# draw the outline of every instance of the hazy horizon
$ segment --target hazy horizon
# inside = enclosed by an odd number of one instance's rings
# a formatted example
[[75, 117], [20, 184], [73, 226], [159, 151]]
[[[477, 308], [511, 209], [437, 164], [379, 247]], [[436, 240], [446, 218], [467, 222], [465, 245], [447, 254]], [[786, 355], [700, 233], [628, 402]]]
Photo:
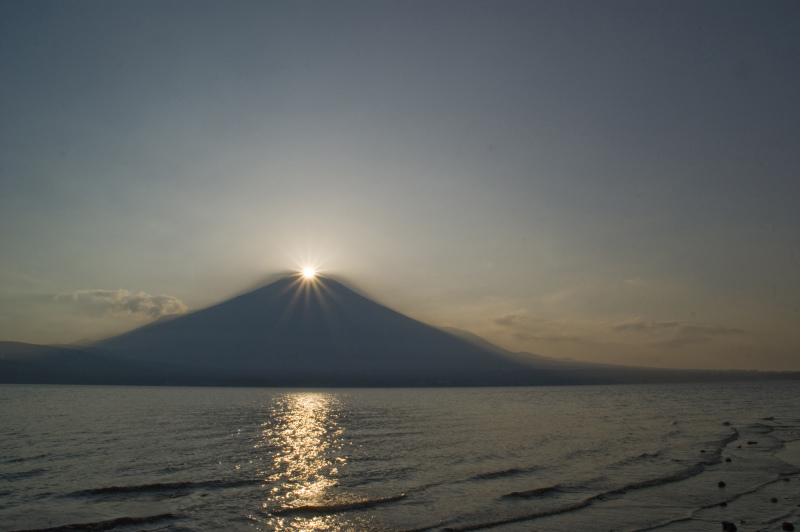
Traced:
[[0, 340], [48, 344], [110, 337], [160, 318], [204, 308], [266, 283], [278, 274], [311, 265], [392, 309], [433, 326], [450, 326], [472, 332], [505, 349], [601, 363], [678, 368], [800, 370], [800, 74], [800, 5], [795, 2], [436, 2], [65, 2], [43, 1], [0, 4], [0, 224]]

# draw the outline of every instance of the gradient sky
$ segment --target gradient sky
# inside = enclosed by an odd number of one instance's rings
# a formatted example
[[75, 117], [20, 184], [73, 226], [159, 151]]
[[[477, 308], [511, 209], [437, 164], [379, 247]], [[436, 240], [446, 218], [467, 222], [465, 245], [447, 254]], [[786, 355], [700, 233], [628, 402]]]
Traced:
[[432, 325], [460, 327], [511, 350], [592, 361], [666, 367], [800, 369], [800, 2], [790, 1], [530, 1], [192, 2], [50, 1], [0, 2], [0, 339], [46, 344], [96, 339], [137, 327], [158, 316], [206, 307], [310, 262], [382, 303]]

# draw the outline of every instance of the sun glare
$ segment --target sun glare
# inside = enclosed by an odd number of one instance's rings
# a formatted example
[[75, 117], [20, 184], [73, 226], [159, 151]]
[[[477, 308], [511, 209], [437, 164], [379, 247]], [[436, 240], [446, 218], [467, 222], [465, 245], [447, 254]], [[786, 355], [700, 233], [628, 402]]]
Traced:
[[316, 271], [312, 268], [307, 267], [302, 270], [302, 274], [305, 279], [310, 280], [314, 279], [316, 275]]

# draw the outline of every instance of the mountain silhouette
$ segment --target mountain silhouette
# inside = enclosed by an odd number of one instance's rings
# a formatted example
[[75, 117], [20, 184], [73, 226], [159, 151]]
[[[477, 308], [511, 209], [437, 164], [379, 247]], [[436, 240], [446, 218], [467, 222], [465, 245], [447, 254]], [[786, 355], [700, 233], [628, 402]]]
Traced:
[[0, 383], [179, 385], [318, 387], [373, 386], [483, 386], [601, 384], [786, 379], [800, 379], [799, 373], [673, 370], [593, 364], [558, 359], [525, 353], [512, 353], [464, 330], [435, 328], [398, 313], [363, 296], [332, 278], [321, 276], [306, 281], [299, 275], [288, 275], [272, 283], [219, 304], [178, 317], [163, 318], [135, 330], [86, 346], [46, 346], [0, 341]]
[[208, 308], [176, 318], [155, 323], [95, 344], [91, 350], [122, 360], [144, 362], [232, 379], [249, 379], [260, 382], [301, 384], [378, 383], [434, 384], [448, 382], [498, 383], [529, 367], [444, 331], [412, 319], [370, 300], [331, 278], [321, 276], [309, 281], [298, 275], [290, 275], [268, 285]]

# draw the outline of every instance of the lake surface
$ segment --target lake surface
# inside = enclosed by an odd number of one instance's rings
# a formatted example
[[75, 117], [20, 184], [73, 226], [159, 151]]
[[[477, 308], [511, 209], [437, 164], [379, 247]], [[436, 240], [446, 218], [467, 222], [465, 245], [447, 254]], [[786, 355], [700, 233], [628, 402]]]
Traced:
[[251, 530], [278, 531], [349, 530], [399, 531], [422, 530], [563, 531], [720, 530], [723, 519], [735, 523], [740, 531], [779, 530], [785, 520], [800, 529], [800, 468], [795, 464], [800, 436], [800, 381], [747, 384], [428, 389], [348, 389], [320, 390], [0, 385], [0, 530], [155, 530], [164, 531]]

